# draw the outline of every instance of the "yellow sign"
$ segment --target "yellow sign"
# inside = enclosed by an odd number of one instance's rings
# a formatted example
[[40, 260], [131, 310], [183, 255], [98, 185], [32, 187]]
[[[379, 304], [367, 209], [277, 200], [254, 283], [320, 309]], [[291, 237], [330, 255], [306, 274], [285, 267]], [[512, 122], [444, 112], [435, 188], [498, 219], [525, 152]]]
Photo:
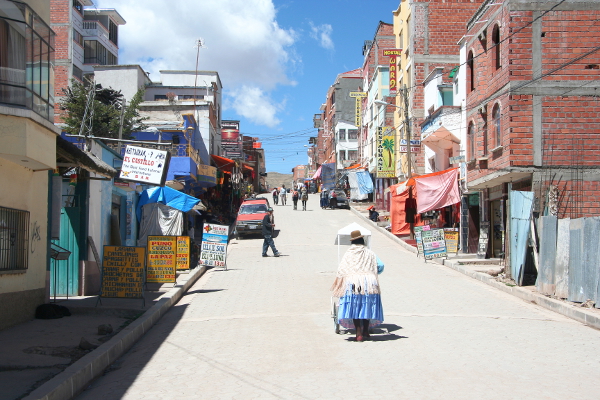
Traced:
[[457, 228], [444, 228], [444, 236], [446, 243], [447, 252], [450, 253], [458, 253], [459, 233]]
[[101, 297], [120, 298], [143, 298], [143, 283], [146, 249], [142, 247], [108, 246], [104, 246], [103, 251], [102, 280], [101, 287]]
[[146, 281], [150, 283], [176, 283], [176, 258], [177, 242], [175, 236], [148, 236], [148, 257]]
[[367, 93], [365, 92], [350, 92], [349, 95], [349, 97], [354, 97], [358, 98], [363, 97], [367, 97]]
[[395, 133], [393, 127], [379, 127], [377, 131], [377, 165], [376, 174], [377, 178], [390, 178], [395, 177], [395, 139], [394, 141]]
[[177, 236], [177, 253], [176, 260], [177, 270], [183, 270], [190, 269], [190, 236]]

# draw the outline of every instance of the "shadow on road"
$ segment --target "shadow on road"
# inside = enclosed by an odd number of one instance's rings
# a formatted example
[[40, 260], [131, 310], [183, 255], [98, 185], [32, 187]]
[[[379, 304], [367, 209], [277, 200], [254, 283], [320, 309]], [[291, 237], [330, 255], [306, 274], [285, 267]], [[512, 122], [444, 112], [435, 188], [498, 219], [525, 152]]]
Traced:
[[184, 294], [184, 296], [197, 293], [206, 293], [219, 292], [224, 290], [226, 289], [219, 289], [201, 290], [201, 289], [199, 290], [189, 291]]

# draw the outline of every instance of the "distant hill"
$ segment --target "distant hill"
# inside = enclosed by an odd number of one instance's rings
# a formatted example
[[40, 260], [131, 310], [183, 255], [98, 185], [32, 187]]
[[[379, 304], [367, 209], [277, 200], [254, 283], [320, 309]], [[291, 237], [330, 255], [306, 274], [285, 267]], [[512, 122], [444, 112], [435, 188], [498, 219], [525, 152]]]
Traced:
[[292, 183], [293, 178], [293, 174], [283, 174], [276, 172], [267, 172], [267, 177], [265, 178], [266, 182], [270, 188], [276, 187], [280, 187], [284, 184], [288, 189]]

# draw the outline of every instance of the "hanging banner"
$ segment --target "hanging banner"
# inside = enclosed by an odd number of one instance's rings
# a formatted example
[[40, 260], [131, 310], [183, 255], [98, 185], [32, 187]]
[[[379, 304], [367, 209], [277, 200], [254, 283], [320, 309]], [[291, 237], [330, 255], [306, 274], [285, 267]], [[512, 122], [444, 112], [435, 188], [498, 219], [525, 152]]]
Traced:
[[348, 96], [356, 98], [355, 99], [355, 123], [356, 127], [360, 128], [361, 124], [362, 99], [367, 96], [367, 92], [350, 92]]
[[146, 282], [151, 283], [176, 283], [176, 255], [177, 245], [176, 236], [148, 236], [148, 258], [146, 278]]
[[450, 253], [458, 253], [459, 235], [458, 228], [444, 228], [444, 236], [446, 244], [447, 252]]
[[425, 259], [429, 259], [445, 257], [447, 256], [446, 245], [444, 237], [444, 229], [431, 229], [429, 230], [423, 230], [421, 233], [421, 239], [423, 243], [423, 254]]
[[111, 298], [143, 298], [144, 271], [145, 265], [146, 249], [142, 247], [108, 246], [104, 246], [103, 251], [103, 255], [100, 297]]
[[393, 127], [379, 127], [377, 131], [377, 163], [376, 178], [391, 178], [395, 177], [395, 152], [394, 129]]
[[170, 159], [170, 153], [166, 151], [127, 145], [125, 151], [121, 171], [119, 179], [157, 185], [164, 186], [168, 170]]
[[200, 264], [205, 266], [220, 267], [226, 267], [226, 262], [227, 248], [229, 233], [229, 227], [225, 225], [220, 225], [205, 223], [203, 229], [203, 233], [201, 247]]
[[190, 236], [177, 236], [176, 264], [176, 270], [185, 270], [190, 269]]
[[387, 50], [383, 50], [383, 56], [389, 57], [389, 96], [394, 96], [397, 94], [398, 76], [397, 57], [402, 55], [402, 49], [389, 49]]

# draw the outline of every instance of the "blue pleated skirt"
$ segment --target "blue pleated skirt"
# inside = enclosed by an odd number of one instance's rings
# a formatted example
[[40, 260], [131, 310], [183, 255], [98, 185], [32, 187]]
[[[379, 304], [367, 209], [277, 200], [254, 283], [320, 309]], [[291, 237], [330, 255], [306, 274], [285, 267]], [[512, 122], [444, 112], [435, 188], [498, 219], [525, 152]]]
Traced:
[[353, 329], [354, 327], [353, 319], [366, 319], [370, 320], [369, 327], [377, 326], [383, 322], [383, 309], [380, 294], [354, 294], [349, 289], [344, 296], [339, 299], [338, 318], [339, 324], [348, 329]]

